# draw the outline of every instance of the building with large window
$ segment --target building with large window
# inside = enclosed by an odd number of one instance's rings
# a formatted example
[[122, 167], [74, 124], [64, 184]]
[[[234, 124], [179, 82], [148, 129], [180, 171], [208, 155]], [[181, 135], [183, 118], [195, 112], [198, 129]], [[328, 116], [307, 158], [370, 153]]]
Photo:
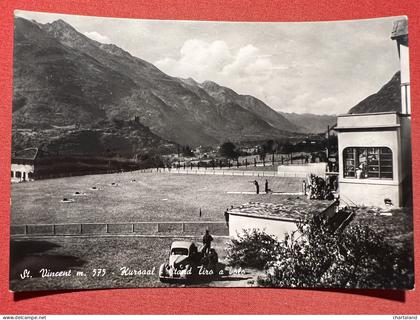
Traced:
[[401, 108], [399, 112], [387, 112], [352, 114], [341, 115], [337, 117], [338, 149], [340, 162], [339, 179], [340, 198], [348, 205], [363, 205], [384, 207], [391, 204], [397, 207], [403, 206], [412, 194], [411, 181], [412, 172], [411, 165], [411, 120], [408, 42], [408, 28], [407, 19], [395, 21], [390, 39], [396, 40], [401, 66]]
[[411, 156], [410, 119], [409, 115], [396, 112], [350, 114], [338, 116], [337, 123], [339, 156], [341, 160], [339, 176], [340, 186], [340, 197], [345, 204], [352, 205], [384, 206], [391, 203], [396, 207], [404, 205], [411, 191], [410, 185], [411, 169]]

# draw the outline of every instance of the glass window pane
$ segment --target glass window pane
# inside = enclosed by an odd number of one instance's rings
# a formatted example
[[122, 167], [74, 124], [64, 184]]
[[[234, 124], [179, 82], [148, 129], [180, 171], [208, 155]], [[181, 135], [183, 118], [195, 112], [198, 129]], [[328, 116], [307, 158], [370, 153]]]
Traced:
[[355, 175], [355, 159], [354, 148], [345, 148], [343, 152], [344, 164], [344, 176], [347, 177], [354, 177]]
[[393, 169], [392, 156], [392, 152], [390, 148], [383, 147], [381, 148], [380, 149], [380, 178], [391, 179], [393, 178]]
[[368, 178], [377, 179], [393, 179], [393, 162], [391, 149], [386, 147], [348, 147], [343, 150], [344, 177], [355, 177], [359, 179], [364, 179]]

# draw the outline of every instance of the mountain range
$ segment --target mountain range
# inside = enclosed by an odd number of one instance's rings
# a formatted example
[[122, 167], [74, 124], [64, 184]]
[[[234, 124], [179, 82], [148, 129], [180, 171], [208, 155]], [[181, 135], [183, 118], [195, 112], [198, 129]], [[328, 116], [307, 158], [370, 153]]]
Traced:
[[[124, 153], [140, 152], [158, 145], [178, 144], [185, 145], [215, 145], [225, 141], [256, 141], [301, 136], [311, 133], [325, 132], [327, 125], [333, 124], [334, 117], [306, 114], [284, 113], [275, 111], [262, 101], [252, 96], [239, 94], [231, 89], [210, 81], [199, 83], [192, 79], [183, 79], [167, 75], [152, 64], [131, 54], [112, 44], [103, 44], [87, 37], [62, 20], [44, 24], [15, 17], [14, 36], [13, 146], [17, 149], [40, 144], [65, 145], [69, 142], [73, 146], [69, 152], [92, 150], [87, 144], [74, 148], [78, 136], [98, 146], [94, 150], [109, 150], [124, 146]], [[87, 140], [85, 132], [90, 130], [96, 131]]]
[[328, 126], [331, 128], [336, 122], [336, 115], [320, 115], [308, 113], [301, 113], [303, 114], [295, 113], [291, 113], [279, 112], [283, 116], [298, 127], [300, 128], [301, 132], [312, 133], [318, 134], [319, 133], [324, 133], [328, 130]]
[[297, 126], [256, 98], [237, 94], [232, 90], [210, 82], [199, 83], [169, 76], [158, 69], [154, 65], [132, 55], [112, 44], [102, 44], [87, 37], [62, 20], [58, 20], [51, 23], [43, 24], [21, 18], [15, 18], [13, 119], [13, 128], [40, 129], [48, 130], [55, 126], [64, 127], [76, 124], [84, 128], [96, 127], [99, 123], [111, 124], [115, 121], [128, 121], [137, 117], [142, 125], [149, 128], [151, 132], [166, 140], [181, 144], [199, 145], [216, 144], [226, 140], [259, 140], [290, 135], [300, 130]]

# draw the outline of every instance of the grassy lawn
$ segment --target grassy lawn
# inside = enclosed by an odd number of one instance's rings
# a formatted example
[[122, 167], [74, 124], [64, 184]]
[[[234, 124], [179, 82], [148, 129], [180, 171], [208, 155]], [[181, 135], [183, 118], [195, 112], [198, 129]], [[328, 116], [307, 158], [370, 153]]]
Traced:
[[[253, 177], [239, 176], [168, 174], [163, 173], [132, 173], [72, 177], [37, 181], [12, 185], [12, 224], [72, 223], [105, 222], [176, 221], [196, 221], [201, 220], [224, 221], [223, 213], [226, 208], [253, 201], [277, 203], [285, 200], [289, 196], [242, 194], [227, 194], [228, 191], [254, 191]], [[11, 287], [14, 291], [60, 289], [179, 286], [179, 284], [162, 284], [157, 277], [160, 264], [166, 261], [170, 246], [173, 240], [182, 238], [182, 233], [169, 238], [111, 237], [48, 237], [40, 239], [11, 239]], [[270, 189], [282, 192], [299, 192], [301, 185], [301, 178], [291, 178], [269, 177]], [[250, 286], [249, 282], [256, 283], [254, 274], [248, 272], [246, 276], [226, 279], [198, 285], [200, 286]], [[39, 272], [43, 267], [55, 271], [72, 270], [72, 277], [40, 277]], [[155, 270], [153, 275], [129, 276], [121, 276], [121, 267], [127, 267], [133, 270]], [[217, 238], [213, 243], [222, 262], [225, 254], [224, 249], [227, 238]], [[26, 268], [32, 271], [33, 278], [22, 280], [18, 276]], [[92, 277], [92, 271], [99, 268], [106, 269], [105, 277]], [[75, 199], [70, 204], [61, 201], [64, 197]], [[266, 178], [260, 177], [259, 181], [262, 189]], [[76, 276], [77, 271], [84, 271], [87, 276]], [[97, 191], [91, 190], [93, 186], [98, 187]], [[201, 207], [202, 217], [198, 218]], [[76, 191], [84, 195], [75, 195]], [[199, 230], [193, 234], [202, 234]]]
[[[251, 201], [276, 203], [286, 196], [270, 195], [261, 194], [257, 195], [227, 194], [228, 191], [255, 191], [255, 187], [251, 182], [255, 177], [239, 176], [197, 175], [145, 173], [132, 172], [130, 173], [97, 175], [41, 180], [28, 183], [12, 184], [12, 203], [11, 224], [73, 223], [104, 222], [110, 223], [121, 222], [160, 221], [200, 221], [199, 214], [200, 207], [202, 212], [201, 220], [220, 221], [224, 219], [223, 214], [224, 210], [232, 205], [236, 206]], [[301, 178], [268, 177], [270, 189], [277, 192], [299, 192], [301, 188]], [[64, 197], [76, 200], [70, 203], [60, 202]], [[257, 177], [262, 191], [265, 178]], [[74, 196], [75, 192], [86, 193], [86, 195]], [[97, 191], [90, 190], [94, 186], [101, 189]], [[117, 182], [117, 186], [110, 185]]]
[[[200, 207], [202, 211], [201, 220], [219, 221], [224, 219], [223, 214], [224, 210], [232, 205], [237, 206], [251, 201], [278, 204], [291, 202], [299, 206], [300, 202], [293, 196], [242, 194], [228, 194], [227, 191], [254, 191], [253, 177], [237, 176], [168, 174], [157, 173], [126, 173], [120, 174], [99, 175], [43, 180], [12, 185], [12, 224], [72, 223], [105, 222], [170, 221], [198, 221]], [[179, 286], [179, 284], [162, 284], [157, 277], [160, 264], [166, 261], [172, 241], [176, 239], [182, 239], [182, 234], [178, 233], [169, 238], [117, 236], [99, 237], [49, 237], [34, 239], [14, 238], [11, 242], [11, 289], [17, 291], [59, 289], [148, 287]], [[412, 246], [412, 208], [393, 210], [391, 216], [380, 215], [378, 210], [370, 208], [359, 208], [352, 223], [359, 223], [372, 226], [376, 230], [382, 230], [387, 241], [391, 241], [400, 247]], [[242, 277], [230, 277], [194, 286], [252, 286], [256, 283], [257, 271], [247, 270], [247, 274]], [[299, 192], [301, 185], [301, 178], [269, 177], [270, 189], [279, 192]], [[72, 270], [72, 277], [40, 277], [38, 271], [43, 268], [58, 271]], [[226, 253], [224, 249], [227, 238], [216, 238], [213, 244], [223, 262]], [[121, 275], [121, 267], [127, 267], [133, 270], [154, 270], [152, 275]], [[25, 268], [31, 270], [33, 278], [22, 280], [18, 276]], [[106, 269], [106, 274], [102, 277], [93, 277], [93, 269]], [[64, 197], [75, 199], [73, 203], [64, 203], [60, 201]], [[258, 177], [262, 189], [266, 178]], [[76, 276], [76, 271], [83, 271], [87, 276]], [[87, 194], [78, 196], [74, 195], [76, 191]], [[96, 191], [90, 190], [93, 185], [101, 190]], [[200, 236], [194, 240], [200, 243]], [[195, 234], [202, 234], [199, 229]], [[116, 182], [117, 186], [110, 185]]]
[[[182, 240], [182, 237], [172, 238], [109, 237], [105, 238], [77, 238], [73, 237], [63, 238], [49, 238], [34, 240], [11, 240], [12, 249], [11, 264], [11, 289], [15, 291], [59, 289], [147, 287], [179, 286], [181, 284], [165, 284], [160, 282], [158, 278], [158, 272], [160, 264], [165, 262], [168, 258], [171, 243], [175, 240]], [[43, 268], [47, 268], [53, 271], [59, 271], [72, 270], [72, 275], [68, 277], [40, 277], [39, 272]], [[127, 267], [133, 270], [151, 270], [155, 268], [154, 275], [121, 275], [121, 267]], [[227, 238], [218, 238], [212, 242], [219, 255], [219, 261], [225, 258], [224, 248]], [[227, 281], [215, 281], [217, 282], [200, 284], [200, 286], [228, 286]], [[31, 271], [32, 278], [23, 280], [18, 276], [26, 268]], [[104, 277], [93, 277], [93, 269], [107, 269]], [[76, 276], [76, 271], [84, 271], [87, 276]], [[233, 285], [241, 283], [233, 280]], [[201, 239], [194, 240], [198, 245]], [[248, 275], [243, 278], [248, 280]]]

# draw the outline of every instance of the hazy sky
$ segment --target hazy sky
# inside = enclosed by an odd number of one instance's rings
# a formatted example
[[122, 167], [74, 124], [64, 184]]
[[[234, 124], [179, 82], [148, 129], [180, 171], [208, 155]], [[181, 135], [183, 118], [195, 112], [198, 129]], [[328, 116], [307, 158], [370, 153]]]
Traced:
[[396, 43], [390, 39], [393, 21], [398, 17], [379, 19], [338, 22], [290, 23], [262, 23], [144, 20], [107, 18], [15, 11], [16, 15], [43, 23], [61, 19], [67, 22], [90, 38], [105, 43], [113, 43], [134, 55], [154, 64], [163, 71], [173, 76], [194, 78], [198, 82], [210, 80], [231, 88], [241, 94], [248, 94], [258, 97], [274, 109], [287, 112], [327, 114], [346, 113], [350, 108], [369, 95], [379, 90], [399, 68], [399, 62]]

